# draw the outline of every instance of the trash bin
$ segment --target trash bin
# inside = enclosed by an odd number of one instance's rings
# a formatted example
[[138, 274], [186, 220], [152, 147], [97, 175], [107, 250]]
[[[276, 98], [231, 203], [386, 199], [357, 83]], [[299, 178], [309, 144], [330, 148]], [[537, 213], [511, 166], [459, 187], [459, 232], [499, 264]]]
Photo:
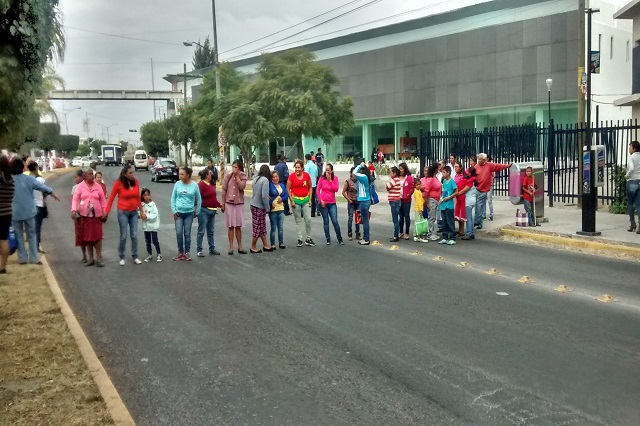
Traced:
[[525, 177], [527, 167], [532, 167], [533, 171], [533, 175], [537, 188], [534, 199], [536, 217], [536, 221], [539, 222], [538, 218], [544, 218], [544, 168], [542, 162], [522, 162], [520, 163], [513, 163], [510, 169], [509, 178], [509, 196], [512, 204], [517, 205], [523, 204], [522, 189], [522, 183]]

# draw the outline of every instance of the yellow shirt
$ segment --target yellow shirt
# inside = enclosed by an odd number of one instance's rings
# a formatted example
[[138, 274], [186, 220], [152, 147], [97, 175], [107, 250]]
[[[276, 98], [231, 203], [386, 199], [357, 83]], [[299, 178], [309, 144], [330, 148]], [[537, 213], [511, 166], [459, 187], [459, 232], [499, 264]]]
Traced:
[[282, 188], [279, 184], [275, 186], [278, 192], [279, 196], [274, 199], [274, 201], [272, 205], [272, 212], [284, 211], [284, 203], [281, 203], [283, 202], [278, 203], [276, 202], [280, 199], [281, 202], [281, 200], [280, 196], [282, 193]]

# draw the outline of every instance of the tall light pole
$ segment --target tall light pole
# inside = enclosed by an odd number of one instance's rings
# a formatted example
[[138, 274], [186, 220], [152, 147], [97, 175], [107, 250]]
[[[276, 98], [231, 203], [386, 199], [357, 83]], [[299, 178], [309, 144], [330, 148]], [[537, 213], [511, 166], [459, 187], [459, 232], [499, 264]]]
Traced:
[[[602, 234], [596, 231], [597, 188], [595, 185], [595, 163], [594, 152], [592, 152], [591, 117], [591, 99], [592, 95], [591, 80], [591, 64], [592, 34], [592, 17], [593, 13], [599, 13], [599, 9], [588, 8], [584, 11], [587, 15], [587, 91], [586, 118], [586, 146], [582, 156], [583, 169], [582, 184], [582, 229], [576, 233], [581, 235], [594, 236]], [[589, 170], [584, 170], [586, 165]]]
[[552, 78], [548, 78], [545, 82], [548, 89], [548, 120], [549, 126], [551, 123], [551, 89], [553, 82]]
[[82, 107], [77, 107], [69, 110], [63, 109], [63, 113], [65, 122], [65, 133], [68, 134], [69, 134], [67, 116], [67, 114], [76, 110], [82, 109], [80, 108]]
[[109, 129], [114, 126], [117, 126], [117, 124], [112, 124], [108, 126], [107, 126], [100, 124], [96, 124], [101, 127], [107, 131], [107, 143], [110, 144], [110, 134]]
[[548, 155], [547, 162], [547, 190], [549, 203], [549, 207], [553, 207], [553, 195], [554, 185], [553, 178], [555, 162], [555, 144], [553, 128], [553, 123], [551, 117], [551, 88], [554, 81], [549, 77], [545, 82], [548, 89], [548, 110], [547, 155]]

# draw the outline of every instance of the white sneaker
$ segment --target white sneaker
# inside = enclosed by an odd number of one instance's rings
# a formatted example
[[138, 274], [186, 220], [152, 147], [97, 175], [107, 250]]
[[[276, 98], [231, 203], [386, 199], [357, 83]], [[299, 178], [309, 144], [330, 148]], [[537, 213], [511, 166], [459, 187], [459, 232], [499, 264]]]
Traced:
[[448, 244], [448, 240], [447, 240], [443, 238], [443, 239], [438, 242], [438, 244], [443, 244], [441, 245]]
[[156, 261], [158, 262], [162, 262], [162, 255], [159, 254], [157, 257]]
[[153, 259], [154, 258], [150, 255], [144, 259], [144, 262], [147, 263], [151, 262]]
[[428, 238], [422, 237], [418, 240], [422, 243], [429, 243], [430, 240]]
[[122, 259], [119, 261], [119, 265], [122, 266], [126, 265], [125, 264], [125, 260], [123, 259]]
[[454, 240], [450, 240], [445, 244], [450, 245], [456, 245], [456, 241]]
[[415, 243], [416, 242], [420, 242], [421, 241], [420, 237], [414, 235], [413, 239]]
[[141, 264], [142, 262], [143, 261], [139, 261], [141, 260], [137, 258], [133, 260], [133, 263], [137, 265]]

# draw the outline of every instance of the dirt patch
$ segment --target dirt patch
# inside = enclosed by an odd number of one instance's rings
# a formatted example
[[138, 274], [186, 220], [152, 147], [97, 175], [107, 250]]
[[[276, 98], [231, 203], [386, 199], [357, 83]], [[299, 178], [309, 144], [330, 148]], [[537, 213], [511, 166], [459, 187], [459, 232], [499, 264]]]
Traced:
[[57, 305], [47, 283], [41, 266], [31, 265], [17, 265], [14, 256], [9, 262], [7, 275], [0, 276], [0, 425], [31, 425], [44, 424], [67, 425], [112, 425], [113, 421]]

